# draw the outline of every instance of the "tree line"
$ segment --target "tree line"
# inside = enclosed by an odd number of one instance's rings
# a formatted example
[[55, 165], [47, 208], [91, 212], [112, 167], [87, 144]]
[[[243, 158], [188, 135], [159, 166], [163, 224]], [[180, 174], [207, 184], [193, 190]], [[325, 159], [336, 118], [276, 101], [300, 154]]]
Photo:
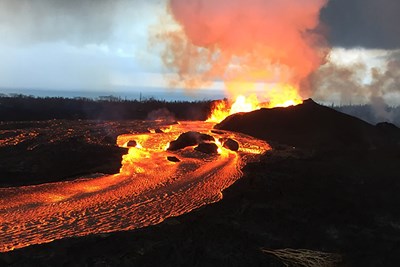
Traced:
[[[62, 119], [113, 120], [130, 120], [163, 119], [164, 117], [173, 118], [177, 120], [205, 120], [210, 113], [214, 102], [210, 100], [198, 101], [172, 101], [158, 100], [154, 98], [146, 98], [138, 100], [128, 100], [123, 98], [112, 96], [102, 96], [96, 99], [81, 97], [70, 98], [60, 97], [35, 97], [30, 95], [16, 94], [0, 94], [0, 121], [22, 121], [39, 120]], [[395, 124], [400, 127], [400, 107], [386, 107], [378, 109], [374, 106], [365, 104], [366, 105], [353, 105], [331, 106], [331, 108], [358, 118], [373, 124], [385, 121]]]
[[205, 120], [210, 112], [213, 101], [167, 101], [151, 98], [140, 100], [128, 100], [110, 96], [101, 97], [97, 99], [84, 98], [44, 97], [37, 97], [26, 95], [3, 95], [0, 96], [0, 121], [22, 121], [39, 120], [62, 119], [112, 120], [131, 120], [135, 119], [142, 120], [148, 119], [149, 115], [156, 120], [158, 115], [161, 120], [163, 116], [173, 117], [177, 120]]

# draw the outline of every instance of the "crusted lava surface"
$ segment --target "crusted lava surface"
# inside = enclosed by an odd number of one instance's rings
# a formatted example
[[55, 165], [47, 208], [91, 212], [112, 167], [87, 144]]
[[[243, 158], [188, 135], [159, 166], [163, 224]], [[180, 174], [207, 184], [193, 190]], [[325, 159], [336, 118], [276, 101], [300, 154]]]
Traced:
[[69, 179], [80, 176], [99, 173], [110, 174], [118, 173], [121, 166], [121, 158], [129, 150], [117, 146], [116, 141], [118, 135], [136, 132], [146, 132], [148, 127], [155, 122], [137, 121], [123, 121], [115, 122], [107, 121], [63, 120], [51, 120], [49, 121], [17, 122], [0, 122], [0, 183], [1, 187], [34, 184]]

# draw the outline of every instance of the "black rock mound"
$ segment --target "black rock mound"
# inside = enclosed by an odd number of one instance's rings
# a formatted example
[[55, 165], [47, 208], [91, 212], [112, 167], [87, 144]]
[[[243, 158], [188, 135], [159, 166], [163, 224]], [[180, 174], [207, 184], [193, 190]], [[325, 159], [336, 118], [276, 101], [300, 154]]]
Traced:
[[130, 140], [129, 142], [128, 140], [127, 147], [136, 147], [137, 146], [137, 142], [134, 140]]
[[177, 140], [170, 142], [170, 144], [168, 150], [173, 151], [179, 150], [189, 146], [195, 146], [208, 141], [214, 141], [214, 137], [213, 137], [209, 135], [197, 132], [191, 131], [181, 134], [177, 139]]
[[180, 162], [181, 160], [174, 156], [167, 156], [167, 160], [173, 162]]
[[238, 151], [239, 149], [239, 143], [236, 141], [230, 138], [222, 138], [218, 140], [221, 142], [222, 146], [230, 150], [234, 151]]
[[203, 153], [211, 155], [214, 154], [218, 154], [218, 146], [214, 143], [201, 143], [194, 149], [196, 150]]
[[383, 123], [378, 123], [376, 126], [381, 133], [387, 138], [387, 140], [395, 145], [399, 146], [400, 144], [400, 129], [395, 125], [391, 123], [385, 122], [381, 122]]
[[[285, 108], [260, 109], [254, 112], [233, 114], [220, 123], [215, 126], [216, 129], [226, 130], [244, 133], [270, 142], [272, 146], [276, 143], [305, 148], [318, 149], [358, 149], [362, 148], [369, 149], [391, 144], [394, 143], [387, 138], [387, 134], [378, 127], [374, 126], [354, 117], [339, 112], [327, 107], [317, 104], [313, 100], [309, 99], [302, 104]], [[393, 131], [400, 130], [391, 128], [390, 133], [393, 137]]]

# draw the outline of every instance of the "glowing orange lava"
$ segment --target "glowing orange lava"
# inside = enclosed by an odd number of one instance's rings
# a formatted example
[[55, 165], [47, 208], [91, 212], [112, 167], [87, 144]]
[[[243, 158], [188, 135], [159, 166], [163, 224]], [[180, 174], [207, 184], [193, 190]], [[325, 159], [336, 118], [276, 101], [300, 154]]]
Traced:
[[248, 96], [238, 95], [233, 103], [229, 103], [228, 101], [220, 101], [216, 103], [212, 110], [211, 114], [207, 120], [209, 122], [220, 122], [230, 115], [241, 112], [248, 112], [262, 108], [286, 107], [300, 104], [303, 102], [300, 96], [296, 87], [289, 85], [279, 85], [268, 91], [268, 96], [260, 98], [266, 101], [261, 101], [254, 93]]
[[[270, 148], [266, 142], [242, 134], [223, 131], [216, 133], [213, 129], [214, 123], [194, 121], [195, 122], [183, 122], [160, 128], [163, 132], [159, 131], [120, 135], [117, 139], [117, 145], [129, 148], [129, 152], [123, 157], [121, 170], [119, 174], [84, 178], [74, 180], [18, 187], [0, 188], [0, 253], [36, 244], [46, 243], [61, 238], [134, 229], [156, 224], [169, 217], [181, 215], [206, 204], [216, 202], [222, 198], [222, 191], [242, 176], [241, 169], [246, 163], [255, 159]], [[190, 131], [196, 131], [212, 136], [218, 147], [218, 154], [207, 155], [196, 150], [192, 147], [187, 147], [179, 151], [167, 151], [168, 145], [181, 134]], [[224, 147], [219, 140], [229, 138], [236, 140], [240, 146], [238, 151], [232, 151]], [[176, 162], [170, 161], [171, 156], [180, 160]]]

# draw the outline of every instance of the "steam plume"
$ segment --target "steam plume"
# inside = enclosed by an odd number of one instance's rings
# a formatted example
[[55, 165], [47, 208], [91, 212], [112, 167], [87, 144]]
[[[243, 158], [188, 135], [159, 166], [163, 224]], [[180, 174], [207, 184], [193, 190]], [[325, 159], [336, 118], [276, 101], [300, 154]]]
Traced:
[[323, 63], [327, 52], [325, 40], [320, 32], [319, 15], [321, 9], [328, 0], [222, 0], [217, 1], [209, 0], [169, 0], [169, 12], [182, 28], [165, 30], [156, 37], [166, 44], [163, 54], [163, 61], [166, 66], [178, 73], [180, 83], [189, 88], [199, 86], [205, 82], [222, 79], [226, 82], [228, 89], [231, 83], [244, 83], [247, 85], [232, 94], [239, 94], [241, 90], [252, 90], [256, 83], [276, 83], [289, 84], [297, 87], [305, 84], [309, 75]]

